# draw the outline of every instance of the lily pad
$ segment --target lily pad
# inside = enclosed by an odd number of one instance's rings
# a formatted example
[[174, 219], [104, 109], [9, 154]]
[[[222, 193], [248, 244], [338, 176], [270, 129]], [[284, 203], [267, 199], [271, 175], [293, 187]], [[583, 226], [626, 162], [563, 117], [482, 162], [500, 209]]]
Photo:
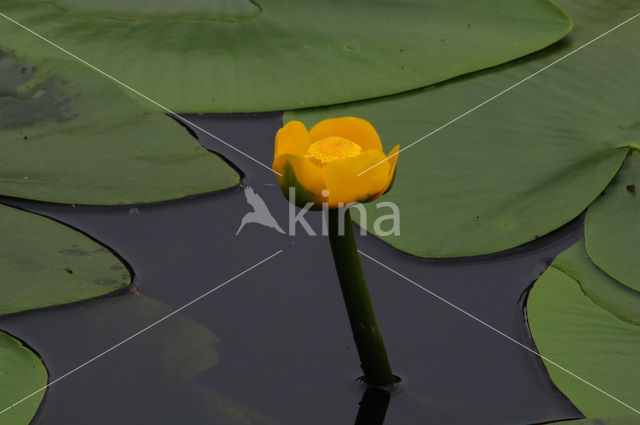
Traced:
[[177, 2], [170, 0], [162, 0], [150, 1], [143, 4], [126, 0], [114, 0], [106, 2], [79, 0], [47, 0], [53, 5], [58, 7], [66, 12], [82, 17], [94, 17], [136, 20], [171, 19], [211, 20], [232, 21], [238, 21], [252, 18], [259, 14], [261, 10], [257, 3], [250, 0], [184, 0]]
[[[571, 21], [558, 7], [546, 0], [499, 0], [475, 1], [408, 0], [401, 2], [306, 2], [283, 0], [265, 0], [161, 2], [172, 5], [165, 11], [156, 0], [106, 2], [99, 0], [6, 0], [0, 2], [4, 13], [164, 105], [179, 112], [229, 112], [279, 110], [332, 104], [392, 94], [414, 89], [505, 62], [541, 49], [560, 39], [571, 30]], [[6, 22], [0, 26], [0, 40], [19, 51], [42, 57], [59, 57], [60, 52], [13, 24]]]
[[[39, 357], [20, 342], [6, 333], [0, 332], [0, 390], [0, 412], [18, 401], [17, 397], [21, 394], [29, 394], [47, 385], [48, 373]], [[25, 401], [0, 414], [0, 425], [26, 425], [30, 423], [38, 408], [44, 396], [44, 390]]]
[[46, 218], [0, 204], [0, 232], [2, 239], [0, 246], [0, 268], [2, 272], [0, 283], [2, 295], [0, 299], [0, 315], [73, 302], [103, 295], [127, 286], [130, 281], [130, 276], [125, 266], [105, 248], [74, 230]]
[[[106, 399], [111, 400], [110, 406], [121, 407], [108, 415], [112, 423], [128, 423], [131, 418], [130, 409], [146, 412], [156, 423], [238, 425], [247, 425], [254, 423], [246, 418], [238, 403], [200, 385], [198, 376], [218, 365], [220, 340], [209, 328], [189, 317], [189, 309], [175, 313], [177, 306], [170, 306], [148, 296], [129, 293], [118, 297], [113, 297], [95, 302], [78, 317], [83, 324], [62, 335], [45, 336], [40, 343], [46, 348], [58, 346], [62, 343], [71, 346], [76, 345], [79, 338], [87, 351], [101, 352], [119, 342], [136, 335], [135, 337], [84, 369], [84, 376], [78, 377], [92, 392], [89, 402]], [[75, 403], [74, 397], [67, 397], [62, 396], [56, 404], [48, 407], [45, 413], [56, 422], [56, 418], [64, 417], [65, 403]], [[121, 376], [138, 376], [138, 380], [116, 379], [98, 379], [115, 371]], [[178, 408], [170, 402], [178, 400], [184, 403]], [[156, 396], [138, 397], [142, 393], [151, 393]], [[104, 406], [97, 402], [96, 408]], [[151, 328], [140, 331], [155, 323]]]
[[578, 282], [585, 294], [601, 307], [605, 309], [620, 319], [635, 325], [640, 325], [640, 293], [628, 287], [617, 281], [597, 267], [589, 257], [585, 249], [585, 244], [583, 239], [564, 252], [553, 262], [553, 266]]
[[229, 187], [238, 183], [239, 175], [220, 158], [208, 152], [179, 124], [162, 113], [152, 112], [124, 94], [117, 85], [101, 77], [91, 70], [73, 61], [60, 59], [27, 60], [5, 52], [0, 52], [0, 187], [1, 195], [51, 202], [75, 204], [125, 204], [160, 201]]
[[138, 336], [136, 343], [143, 345], [148, 352], [154, 354], [145, 359], [143, 366], [136, 362], [121, 365], [121, 370], [131, 369], [130, 373], [135, 373], [133, 369], [145, 367], [160, 380], [165, 380], [177, 384], [183, 384], [191, 381], [200, 373], [217, 365], [219, 358], [217, 347], [221, 340], [209, 329], [183, 313], [171, 314], [177, 309], [148, 296], [129, 295], [105, 300], [96, 306], [98, 313], [90, 315], [86, 325], [90, 327], [90, 332], [99, 342], [106, 334], [115, 341], [124, 340], [149, 325], [165, 317], [170, 317]]
[[[640, 371], [637, 367], [637, 360], [640, 353], [640, 328], [619, 319], [596, 304], [582, 292], [578, 282], [553, 265], [545, 272], [534, 286], [528, 298], [528, 317], [533, 339], [540, 353], [583, 379], [635, 408], [640, 407], [640, 389], [637, 384], [640, 377]], [[632, 415], [633, 411], [551, 364], [545, 363], [555, 385], [588, 417], [611, 417]]]
[[[637, 47], [640, 19], [630, 22], [430, 136], [400, 154], [394, 187], [382, 200], [395, 202], [401, 210], [401, 235], [379, 235], [383, 240], [404, 251], [423, 257], [454, 257], [491, 253], [521, 245], [560, 227], [581, 213], [605, 188], [622, 164], [629, 146], [640, 139], [637, 112], [640, 108], [640, 96], [629, 87], [640, 87], [640, 51]], [[396, 144], [405, 147], [631, 17], [640, 9], [640, 1], [563, 0], [557, 3], [575, 20], [574, 32], [560, 43], [542, 52], [500, 67], [406, 94], [330, 108], [287, 112], [284, 121], [298, 119], [309, 125], [327, 117], [349, 115], [366, 118], [379, 130], [386, 151]], [[371, 233], [376, 233], [371, 223], [360, 222]], [[375, 205], [368, 204], [369, 216], [375, 214]]]
[[[592, 260], [602, 269], [615, 279], [636, 290], [640, 290], [640, 276], [639, 272], [640, 258], [640, 253], [638, 249], [640, 242], [640, 153], [636, 148], [630, 152], [621, 169], [604, 193], [589, 207], [585, 221], [585, 236], [588, 253]], [[640, 116], [635, 125], [640, 129]]]
[[554, 425], [552, 424], [561, 425], [633, 425], [637, 424], [638, 418], [629, 416], [629, 417], [603, 418], [585, 419], [569, 421], [554, 422], [547, 425]]

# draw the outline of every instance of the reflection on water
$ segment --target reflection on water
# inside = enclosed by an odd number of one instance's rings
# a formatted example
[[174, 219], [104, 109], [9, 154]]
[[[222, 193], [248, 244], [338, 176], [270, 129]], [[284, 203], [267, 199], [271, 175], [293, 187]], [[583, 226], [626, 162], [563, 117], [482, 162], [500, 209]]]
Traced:
[[383, 425], [391, 395], [388, 391], [376, 388], [367, 388], [364, 393], [361, 401], [360, 401], [358, 413], [355, 421], [355, 425]]
[[[50, 205], [6, 199], [2, 200], [70, 224], [111, 247], [129, 262], [135, 273], [134, 286], [141, 296], [130, 293], [60, 308], [0, 318], [0, 327], [23, 340], [41, 354], [54, 380], [175, 309], [182, 306], [281, 248], [285, 252], [203, 299], [52, 386], [33, 424], [152, 425], [247, 424], [281, 425], [350, 424], [371, 424], [522, 425], [574, 418], [582, 416], [552, 384], [540, 359], [364, 258], [363, 264], [378, 318], [395, 372], [404, 377], [405, 388], [390, 398], [381, 391], [363, 391], [351, 384], [361, 374], [327, 240], [300, 234], [293, 237], [250, 223], [237, 237], [235, 233], [248, 208], [241, 187], [230, 191], [155, 205], [128, 206], [93, 207]], [[479, 258], [455, 260], [426, 260], [404, 254], [369, 236], [357, 236], [360, 249], [528, 346], [533, 347], [523, 315], [523, 295], [553, 257], [580, 237], [580, 222], [562, 230], [516, 250]], [[267, 164], [271, 159], [274, 133], [280, 125], [279, 114], [222, 117], [190, 116], [191, 120]], [[253, 186], [278, 221], [285, 224], [289, 205], [279, 192], [273, 175], [228, 148], [223, 153], [245, 173], [244, 184]], [[206, 148], [221, 149], [213, 139], [201, 139]], [[319, 216], [313, 216], [311, 224], [320, 228]]]

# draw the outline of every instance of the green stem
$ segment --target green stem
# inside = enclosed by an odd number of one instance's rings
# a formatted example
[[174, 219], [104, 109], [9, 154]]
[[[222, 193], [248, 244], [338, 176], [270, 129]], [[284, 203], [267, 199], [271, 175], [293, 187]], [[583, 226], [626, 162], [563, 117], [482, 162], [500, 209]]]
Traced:
[[[392, 372], [381, 334], [378, 327], [355, 240], [349, 210], [329, 209], [329, 236], [334, 260], [343, 296], [350, 321], [351, 327], [363, 370], [366, 382], [371, 385], [389, 385], [395, 383], [396, 379]], [[344, 217], [343, 226], [340, 226], [340, 215], [344, 210]]]

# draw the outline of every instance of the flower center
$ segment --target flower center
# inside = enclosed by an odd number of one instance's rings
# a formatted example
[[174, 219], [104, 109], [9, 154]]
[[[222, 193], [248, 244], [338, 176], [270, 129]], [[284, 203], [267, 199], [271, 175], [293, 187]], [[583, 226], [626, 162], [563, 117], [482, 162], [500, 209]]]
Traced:
[[317, 165], [322, 167], [335, 160], [358, 156], [362, 150], [360, 146], [346, 138], [335, 136], [331, 136], [313, 143], [309, 146], [304, 158], [308, 158]]

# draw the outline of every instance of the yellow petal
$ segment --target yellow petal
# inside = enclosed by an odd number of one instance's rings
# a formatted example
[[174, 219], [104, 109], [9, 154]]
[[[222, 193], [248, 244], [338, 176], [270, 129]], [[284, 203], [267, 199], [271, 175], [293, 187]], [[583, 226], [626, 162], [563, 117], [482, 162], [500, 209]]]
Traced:
[[[321, 195], [326, 186], [323, 177], [322, 169], [306, 158], [294, 155], [286, 154], [275, 158], [273, 165], [274, 170], [281, 170], [282, 176], [277, 176], [282, 192], [289, 201], [300, 207], [304, 207], [307, 202], [313, 202], [319, 205], [326, 199]], [[289, 187], [295, 188], [295, 199], [289, 199]]]
[[388, 161], [386, 161], [389, 165], [389, 170], [388, 179], [383, 191], [377, 196], [379, 196], [389, 191], [390, 190], [395, 177], [395, 174], [398, 157], [399, 145], [396, 145], [389, 153], [386, 157]]
[[352, 157], [333, 161], [329, 163], [322, 169], [324, 180], [329, 191], [329, 207], [336, 208], [341, 203], [345, 205], [352, 202], [364, 202], [384, 191], [385, 187], [388, 183], [390, 165], [385, 161], [379, 164], [360, 176], [358, 174], [385, 159], [384, 153], [376, 150], [369, 150], [356, 157]]
[[274, 159], [281, 155], [288, 154], [303, 156], [310, 144], [309, 133], [303, 123], [299, 121], [290, 121], [276, 133], [275, 144]]
[[328, 137], [334, 136], [338, 136], [346, 138], [359, 145], [363, 151], [370, 150], [377, 150], [382, 152], [382, 146], [378, 135], [374, 127], [367, 121], [363, 119], [354, 117], [342, 117], [326, 119], [318, 123], [310, 130], [309, 134], [311, 142], [315, 142]]

